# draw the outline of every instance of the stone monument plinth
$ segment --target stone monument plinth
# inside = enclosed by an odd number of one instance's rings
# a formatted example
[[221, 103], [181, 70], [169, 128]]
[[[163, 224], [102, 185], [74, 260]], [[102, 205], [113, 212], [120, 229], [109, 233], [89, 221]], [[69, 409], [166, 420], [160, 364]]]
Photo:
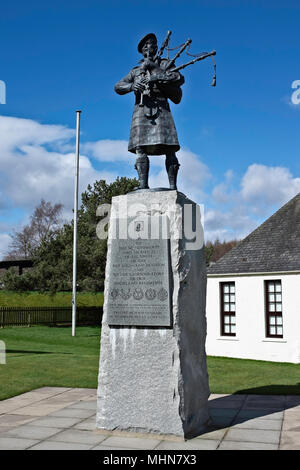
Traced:
[[206, 269], [202, 227], [199, 207], [177, 190], [138, 190], [126, 195], [113, 198], [110, 219], [101, 340], [97, 416], [97, 428], [101, 430], [113, 430], [172, 435], [190, 438], [200, 433], [209, 421], [208, 406], [209, 391], [205, 349], [206, 329], [205, 307], [206, 303]]

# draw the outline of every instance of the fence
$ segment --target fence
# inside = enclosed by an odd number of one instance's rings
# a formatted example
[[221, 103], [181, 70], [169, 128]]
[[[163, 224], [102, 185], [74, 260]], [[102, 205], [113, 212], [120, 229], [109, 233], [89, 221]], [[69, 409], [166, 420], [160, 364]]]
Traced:
[[[19, 326], [44, 325], [53, 326], [67, 324], [72, 324], [72, 307], [0, 307], [0, 327], [4, 328], [6, 326]], [[101, 325], [103, 311], [103, 307], [77, 307], [76, 318], [76, 325]]]

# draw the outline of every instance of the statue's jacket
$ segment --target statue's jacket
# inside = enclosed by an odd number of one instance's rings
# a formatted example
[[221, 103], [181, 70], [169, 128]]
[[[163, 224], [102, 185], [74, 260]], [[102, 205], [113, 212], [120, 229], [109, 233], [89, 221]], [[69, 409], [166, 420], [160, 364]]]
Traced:
[[[129, 143], [128, 148], [129, 152], [136, 153], [136, 147], [143, 147], [144, 151], [149, 155], [160, 155], [178, 151], [180, 147], [175, 126], [168, 101], [168, 99], [177, 104], [181, 101], [182, 93], [181, 86], [184, 82], [184, 77], [178, 72], [164, 71], [169, 61], [163, 58], [160, 63], [160, 70], [155, 76], [159, 79], [150, 85], [149, 90], [149, 94], [143, 94], [143, 106], [140, 106], [141, 96], [140, 92], [135, 92], [135, 104], [132, 118]], [[115, 91], [119, 94], [125, 94], [131, 92], [133, 83], [137, 80], [140, 75], [145, 73], [141, 60], [141, 65], [133, 68], [126, 76], [115, 85]]]

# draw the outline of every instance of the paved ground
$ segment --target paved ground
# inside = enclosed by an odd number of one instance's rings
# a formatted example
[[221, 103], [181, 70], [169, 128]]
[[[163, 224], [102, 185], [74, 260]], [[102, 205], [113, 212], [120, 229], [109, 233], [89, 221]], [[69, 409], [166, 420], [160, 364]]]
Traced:
[[148, 437], [133, 437], [129, 434], [120, 436], [112, 433], [101, 434], [95, 431], [96, 390], [91, 389], [44, 387], [0, 402], [0, 449], [57, 450], [86, 450], [90, 449], [99, 450], [127, 449], [214, 450], [267, 449], [300, 450], [300, 396], [224, 395], [211, 395], [209, 403], [212, 425], [208, 432], [185, 443], [176, 438]]

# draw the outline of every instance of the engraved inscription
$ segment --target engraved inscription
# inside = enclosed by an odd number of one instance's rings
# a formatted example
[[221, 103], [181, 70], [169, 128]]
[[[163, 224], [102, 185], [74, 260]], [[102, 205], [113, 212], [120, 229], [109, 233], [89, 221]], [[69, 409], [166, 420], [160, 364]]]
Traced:
[[108, 324], [113, 325], [144, 326], [171, 326], [169, 272], [168, 239], [138, 239], [132, 240], [112, 239], [107, 306]]

